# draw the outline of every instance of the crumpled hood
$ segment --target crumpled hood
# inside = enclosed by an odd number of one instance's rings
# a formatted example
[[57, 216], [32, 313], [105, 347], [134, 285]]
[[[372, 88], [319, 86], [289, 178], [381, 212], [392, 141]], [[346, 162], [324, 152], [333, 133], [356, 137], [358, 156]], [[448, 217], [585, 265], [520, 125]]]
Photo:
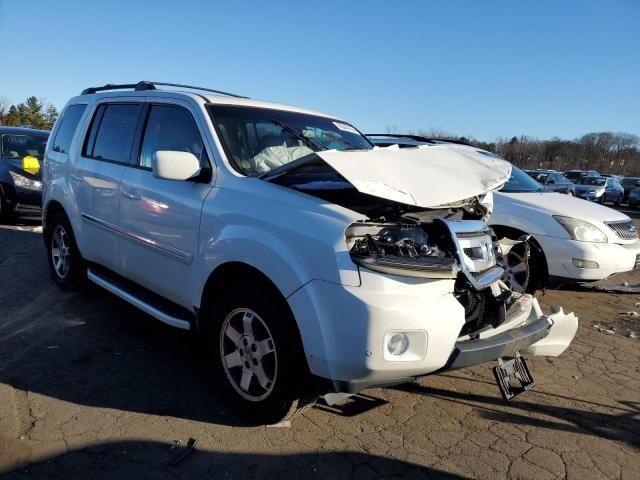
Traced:
[[489, 153], [473, 147], [454, 145], [435, 145], [418, 148], [402, 149], [392, 147], [369, 150], [341, 151], [332, 150], [315, 153], [345, 178], [360, 192], [394, 201], [426, 208], [432, 208], [467, 199], [498, 189], [510, 178], [511, 164]]

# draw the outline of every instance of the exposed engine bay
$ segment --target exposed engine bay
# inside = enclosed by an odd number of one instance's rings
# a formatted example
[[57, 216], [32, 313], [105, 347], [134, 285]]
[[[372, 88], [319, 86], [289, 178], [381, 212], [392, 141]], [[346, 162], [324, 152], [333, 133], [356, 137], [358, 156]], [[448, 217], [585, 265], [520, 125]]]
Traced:
[[361, 267], [391, 275], [438, 279], [450, 279], [455, 281], [454, 294], [465, 309], [466, 322], [460, 334], [473, 336], [487, 328], [499, 326], [506, 319], [506, 310], [517, 297], [504, 282], [505, 272], [500, 245], [493, 232], [484, 221], [489, 212], [481, 197], [475, 197], [435, 208], [425, 208], [401, 203], [360, 192], [348, 181], [324, 162], [306, 161], [298, 167], [274, 176], [271, 181], [345, 207], [367, 216], [367, 220], [354, 223], [345, 230], [346, 241], [352, 260]]

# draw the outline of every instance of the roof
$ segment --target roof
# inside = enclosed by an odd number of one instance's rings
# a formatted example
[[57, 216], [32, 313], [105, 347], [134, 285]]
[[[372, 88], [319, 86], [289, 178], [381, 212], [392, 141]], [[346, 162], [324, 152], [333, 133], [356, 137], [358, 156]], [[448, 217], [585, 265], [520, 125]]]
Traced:
[[51, 131], [24, 127], [0, 126], [0, 133], [5, 134], [28, 134], [37, 135], [35, 134], [44, 135], [49, 135]]
[[160, 82], [141, 81], [136, 84], [108, 85], [100, 87], [90, 87], [84, 90], [80, 96], [74, 98], [74, 101], [89, 97], [102, 98], [129, 96], [141, 96], [146, 97], [161, 96], [166, 97], [168, 92], [173, 96], [187, 98], [199, 101], [203, 100], [208, 103], [214, 104], [234, 105], [261, 108], [266, 108], [289, 111], [337, 119], [338, 117], [315, 111], [285, 104], [251, 99], [247, 97], [208, 88]]

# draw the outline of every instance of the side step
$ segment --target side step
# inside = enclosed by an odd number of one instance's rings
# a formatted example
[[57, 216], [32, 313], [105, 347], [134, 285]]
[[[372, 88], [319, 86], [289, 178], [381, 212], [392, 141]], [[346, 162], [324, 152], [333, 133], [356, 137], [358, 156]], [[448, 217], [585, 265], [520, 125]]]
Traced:
[[87, 269], [87, 276], [89, 280], [162, 322], [174, 327], [185, 330], [190, 330], [192, 322], [195, 318], [195, 315], [187, 310], [164, 299], [138, 285], [123, 278], [117, 275], [99, 268], [91, 268]]

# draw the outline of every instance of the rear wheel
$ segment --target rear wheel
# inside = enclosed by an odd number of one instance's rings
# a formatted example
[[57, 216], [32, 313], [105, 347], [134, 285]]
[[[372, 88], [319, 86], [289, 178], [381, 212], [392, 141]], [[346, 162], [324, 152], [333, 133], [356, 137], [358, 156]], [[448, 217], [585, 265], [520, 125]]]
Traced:
[[207, 319], [209, 323], [205, 328], [204, 340], [208, 358], [215, 370], [230, 404], [243, 415], [261, 423], [276, 423], [296, 411], [300, 394], [300, 381], [306, 373], [304, 358], [296, 325], [285, 301], [277, 293], [257, 282], [250, 281], [242, 285], [233, 285], [216, 294], [216, 299], [212, 302], [213, 308], [208, 308]]
[[69, 220], [63, 212], [56, 212], [48, 222], [47, 228], [45, 231], [45, 244], [47, 248], [48, 260], [53, 280], [62, 288], [66, 290], [76, 290], [83, 286], [85, 279], [86, 271], [83, 260], [78, 249]]

